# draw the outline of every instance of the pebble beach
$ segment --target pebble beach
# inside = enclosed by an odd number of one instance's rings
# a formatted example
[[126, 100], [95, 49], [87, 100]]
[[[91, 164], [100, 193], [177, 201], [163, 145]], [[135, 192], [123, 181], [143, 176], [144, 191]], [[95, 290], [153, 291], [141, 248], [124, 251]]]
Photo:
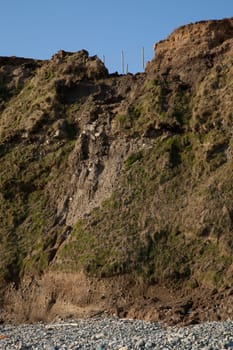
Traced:
[[19, 325], [21, 326], [5, 325], [0, 325], [0, 350], [12, 350], [16, 349], [21, 350], [79, 350], [83, 349], [104, 350], [128, 350], [132, 349], [151, 350], [155, 349], [159, 350], [181, 349], [188, 350], [210, 350], [233, 349], [233, 322], [213, 322], [190, 326], [182, 328], [172, 327], [165, 328], [160, 323], [147, 322], [139, 320], [135, 320], [101, 317], [98, 318], [64, 321], [47, 324]]

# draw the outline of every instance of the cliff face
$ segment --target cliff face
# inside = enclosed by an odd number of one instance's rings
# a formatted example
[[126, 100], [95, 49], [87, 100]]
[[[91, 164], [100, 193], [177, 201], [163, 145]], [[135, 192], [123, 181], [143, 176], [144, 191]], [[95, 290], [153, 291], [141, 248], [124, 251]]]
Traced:
[[182, 81], [189, 82], [192, 84], [199, 83], [206, 75], [207, 71], [214, 66], [222, 63], [222, 58], [229, 58], [232, 53], [232, 36], [233, 34], [232, 19], [225, 19], [218, 21], [204, 21], [193, 24], [190, 24], [177, 29], [165, 40], [160, 42], [155, 45], [155, 57], [147, 68], [147, 72], [159, 71], [161, 75], [178, 76]]
[[[229, 306], [232, 301], [232, 227], [233, 223], [232, 190], [233, 143], [232, 138], [233, 101], [232, 96], [233, 68], [233, 18], [219, 21], [206, 21], [188, 25], [175, 30], [167, 39], [155, 45], [155, 57], [148, 65], [145, 73], [134, 75], [110, 75], [98, 57], [90, 57], [85, 50], [76, 53], [58, 52], [49, 62], [17, 58], [0, 58], [0, 220], [0, 278], [2, 311], [3, 319], [48, 319], [55, 316], [88, 315], [105, 310], [123, 315], [168, 320], [172, 322], [197, 322], [204, 319], [218, 319], [232, 317], [232, 311], [222, 299], [227, 295]], [[183, 301], [177, 304], [173, 299], [173, 295]], [[211, 307], [214, 299], [217, 311]]]

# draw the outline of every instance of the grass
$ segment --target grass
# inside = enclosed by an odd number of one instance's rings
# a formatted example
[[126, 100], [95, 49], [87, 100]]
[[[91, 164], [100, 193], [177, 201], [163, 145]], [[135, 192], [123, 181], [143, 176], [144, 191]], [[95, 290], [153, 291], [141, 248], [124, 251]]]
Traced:
[[128, 168], [130, 168], [135, 162], [140, 161], [140, 160], [143, 156], [142, 152], [140, 151], [133, 153], [130, 155], [129, 156], [125, 161], [125, 166]]
[[[95, 120], [98, 127], [103, 125], [109, 141], [114, 135], [116, 143], [122, 144], [122, 137], [127, 144], [126, 155], [123, 161], [112, 193], [105, 193], [105, 200], [67, 232], [65, 225], [65, 218], [69, 207], [66, 203], [69, 194], [72, 175], [88, 167], [89, 161], [100, 160], [107, 166], [107, 150], [102, 154], [96, 143], [90, 141], [90, 150], [83, 160], [78, 153], [78, 135], [83, 129], [82, 113], [90, 102], [93, 108], [95, 103], [78, 98], [65, 99], [63, 104], [58, 87], [66, 91], [80, 81], [85, 82], [87, 71], [79, 62], [80, 57], [76, 55], [63, 58], [59, 65], [52, 61], [39, 68], [34, 77], [23, 86], [20, 92], [14, 91], [13, 96], [8, 96], [9, 91], [2, 91], [4, 106], [0, 120], [2, 131], [0, 153], [0, 218], [1, 222], [0, 241], [0, 261], [1, 279], [16, 281], [25, 273], [40, 274], [47, 269], [70, 271], [83, 271], [89, 276], [106, 277], [127, 273], [132, 274], [138, 282], [147, 284], [161, 282], [169, 286], [186, 285], [195, 277], [199, 284], [218, 287], [226, 283], [226, 273], [232, 263], [232, 163], [225, 153], [232, 148], [232, 136], [225, 126], [226, 118], [218, 110], [214, 113], [202, 109], [201, 91], [206, 91], [205, 102], [212, 106], [208, 96], [210, 82], [205, 79], [201, 82], [200, 91], [191, 90], [165, 78], [147, 79], [134, 101], [126, 106], [125, 112], [117, 115], [110, 109], [102, 116], [104, 109], [99, 100]], [[53, 136], [56, 123], [63, 121], [64, 135], [57, 139]], [[113, 135], [111, 128], [112, 117], [115, 121], [119, 132]], [[219, 78], [214, 86], [214, 91], [218, 90], [224, 80]], [[107, 117], [111, 116], [109, 125], [105, 122]], [[22, 137], [27, 130], [29, 137]]]
[[[49, 240], [50, 231], [54, 221], [54, 213], [55, 209], [51, 203], [46, 190], [51, 183], [56, 183], [59, 178], [63, 176], [63, 170], [67, 165], [68, 157], [74, 147], [74, 140], [68, 141], [61, 147], [52, 143], [45, 151], [41, 145], [24, 143], [13, 145], [1, 156], [0, 171], [1, 175], [0, 180], [1, 197], [0, 216], [3, 228], [1, 231], [1, 238], [6, 237], [5, 243], [0, 243], [2, 251], [8, 250], [10, 254], [0, 260], [3, 278], [7, 280], [11, 277], [15, 282], [19, 277], [17, 276], [27, 269], [40, 272], [48, 265], [49, 253], [44, 248], [43, 244], [38, 244], [39, 241], [45, 242]], [[13, 248], [16, 241], [18, 243], [17, 247]], [[43, 155], [40, 154], [43, 149]]]
[[[232, 262], [228, 253], [222, 254], [211, 245], [205, 249], [205, 239], [196, 236], [194, 228], [189, 229], [194, 232], [190, 237], [186, 235], [187, 228], [180, 221], [183, 215], [187, 193], [190, 189], [190, 183], [186, 179], [191, 179], [194, 192], [200, 190], [200, 196], [204, 195], [204, 188], [199, 188], [200, 178], [195, 178], [194, 169], [200, 165], [197, 155], [197, 147], [202, 148], [199, 136], [191, 133], [180, 135], [172, 135], [165, 140], [157, 137], [153, 148], [129, 154], [125, 161], [125, 167], [121, 174], [120, 185], [110, 198], [104, 201], [101, 207], [92, 212], [88, 219], [82, 221], [82, 229], [75, 229], [70, 240], [64, 247], [67, 251], [67, 256], [71, 261], [67, 262], [67, 266], [73, 266], [73, 269], [83, 269], [88, 274], [96, 276], [110, 276], [120, 273], [132, 273], [139, 282], [149, 284], [155, 281], [166, 284], [169, 286], [184, 285], [188, 288], [189, 283], [195, 276], [200, 283], [207, 286], [220, 286], [224, 281], [223, 271], [227, 270]], [[214, 224], [217, 229], [218, 224], [216, 216]], [[212, 193], [214, 202], [216, 192]], [[203, 179], [207, 173], [202, 173]], [[199, 249], [204, 246], [204, 251]], [[165, 161], [166, 166], [162, 168]]]

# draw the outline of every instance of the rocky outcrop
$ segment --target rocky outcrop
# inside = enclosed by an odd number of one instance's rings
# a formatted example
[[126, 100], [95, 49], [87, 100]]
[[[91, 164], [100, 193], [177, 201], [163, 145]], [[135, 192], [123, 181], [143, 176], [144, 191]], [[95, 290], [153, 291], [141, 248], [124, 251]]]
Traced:
[[155, 46], [155, 58], [147, 65], [147, 74], [152, 73], [159, 74], [165, 77], [168, 76], [178, 79], [185, 83], [188, 83], [194, 87], [205, 77], [207, 72], [211, 70], [215, 66], [221, 65], [223, 59], [232, 56], [233, 19], [227, 19], [212, 21], [202, 21], [184, 26], [177, 29], [165, 40], [158, 42]]
[[136, 317], [184, 324], [206, 320], [232, 317], [232, 211], [232, 143], [233, 19], [226, 19], [218, 21], [204, 21], [178, 28], [168, 38], [155, 46], [155, 57], [147, 66], [145, 74], [110, 75], [99, 57], [92, 57], [84, 50], [74, 53], [60, 51], [48, 61], [37, 61], [18, 58], [0, 58], [0, 205], [0, 260], [1, 314], [4, 320], [12, 321], [51, 319], [59, 315], [63, 317], [91, 315], [102, 312], [131, 317]]

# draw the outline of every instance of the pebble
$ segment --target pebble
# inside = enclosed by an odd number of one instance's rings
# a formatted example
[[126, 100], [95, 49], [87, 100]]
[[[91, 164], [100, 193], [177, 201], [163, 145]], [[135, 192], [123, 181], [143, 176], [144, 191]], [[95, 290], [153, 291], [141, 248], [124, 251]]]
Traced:
[[100, 317], [96, 318], [69, 321], [49, 324], [49, 325], [40, 323], [31, 325], [21, 325], [17, 326], [9, 325], [0, 325], [0, 350], [102, 350], [169, 350], [173, 349], [192, 350], [208, 350], [233, 349], [233, 321], [223, 322], [211, 322], [182, 328], [170, 327], [165, 329], [159, 323], [147, 322], [139, 320]]

